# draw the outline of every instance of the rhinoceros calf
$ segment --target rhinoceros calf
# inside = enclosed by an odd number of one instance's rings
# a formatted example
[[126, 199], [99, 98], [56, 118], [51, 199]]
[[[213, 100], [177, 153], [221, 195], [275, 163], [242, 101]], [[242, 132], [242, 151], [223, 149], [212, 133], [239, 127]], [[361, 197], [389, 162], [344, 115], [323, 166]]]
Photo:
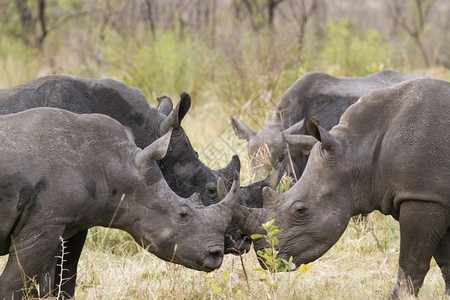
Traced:
[[265, 125], [257, 133], [244, 124], [232, 118], [232, 124], [237, 136], [248, 141], [248, 152], [253, 168], [256, 172], [261, 171], [263, 165], [267, 160], [260, 161], [258, 150], [267, 148], [271, 165], [274, 166], [279, 157], [286, 150], [286, 141], [293, 144], [289, 146], [289, 153], [292, 164], [288, 165], [290, 169], [290, 175], [296, 180], [300, 177], [305, 167], [310, 149], [303, 148], [302, 152], [296, 145], [296, 139], [284, 139], [282, 134], [307, 134], [302, 121], [312, 116], [320, 118], [321, 126], [327, 130], [338, 124], [340, 117], [349, 106], [354, 103], [362, 96], [374, 90], [387, 87], [403, 81], [418, 78], [418, 76], [406, 74], [391, 70], [384, 70], [365, 77], [352, 77], [337, 78], [322, 72], [309, 72], [301, 76], [282, 96]]
[[[450, 293], [450, 82], [432, 79], [419, 79], [405, 82], [386, 89], [375, 91], [361, 98], [344, 113], [339, 124], [329, 132], [322, 127], [313, 118], [308, 125], [312, 134], [319, 142], [313, 146], [307, 165], [300, 180], [288, 191], [281, 195], [268, 188], [263, 189], [264, 209], [248, 209], [241, 207], [235, 210], [234, 221], [247, 233], [258, 231], [259, 224], [274, 217], [283, 230], [279, 239], [280, 257], [287, 259], [291, 256], [297, 266], [317, 259], [336, 243], [346, 228], [352, 215], [378, 210], [397, 219], [400, 224], [400, 246], [399, 267], [396, 285], [390, 295], [395, 299], [403, 288], [417, 296], [433, 256], [441, 269], [445, 282], [445, 293]], [[261, 243], [254, 246], [257, 250], [265, 246]]]
[[205, 207], [194, 202], [200, 203], [198, 198], [187, 199], [179, 197], [169, 188], [156, 162], [166, 154], [171, 131], [142, 150], [136, 146], [131, 134], [118, 122], [108, 116], [96, 114], [80, 115], [54, 108], [38, 108], [0, 117], [0, 230], [0, 255], [9, 254], [8, 262], [0, 278], [0, 299], [20, 298], [24, 281], [35, 277], [40, 286], [40, 296], [48, 295], [55, 283], [47, 281], [47, 276], [52, 277], [54, 265], [59, 247], [59, 237], [67, 239], [94, 226], [103, 226], [122, 229], [130, 233], [137, 242], [160, 258], [198, 270], [211, 271], [220, 267], [223, 255], [225, 230], [230, 221], [233, 207], [238, 196], [238, 184], [234, 184], [231, 193], [220, 203]]
[[[158, 99], [159, 105], [157, 109], [149, 105], [146, 98], [138, 89], [129, 87], [121, 82], [110, 79], [87, 79], [65, 75], [51, 75], [38, 78], [22, 85], [0, 90], [0, 115], [13, 113], [36, 107], [52, 107], [64, 109], [77, 113], [99, 113], [107, 115], [115, 119], [132, 130], [137, 146], [144, 148], [159, 137], [168, 132], [170, 128], [174, 128], [167, 155], [158, 163], [167, 182], [174, 192], [183, 197], [188, 197], [194, 193], [199, 193], [204, 204], [208, 205], [219, 201], [216, 188], [217, 178], [222, 177], [229, 188], [235, 172], [239, 172], [240, 166], [238, 157], [236, 155], [227, 167], [216, 171], [210, 169], [200, 161], [181, 125], [182, 120], [190, 108], [191, 100], [188, 94], [182, 93], [180, 101], [174, 108], [171, 99], [165, 96]], [[248, 250], [250, 244], [242, 241], [243, 237], [237, 229], [227, 231], [227, 246], [226, 253], [242, 252]], [[81, 251], [86, 233], [81, 233], [70, 242], [72, 249], [77, 248]], [[237, 241], [237, 246], [231, 240]], [[238, 248], [241, 243], [242, 249]]]

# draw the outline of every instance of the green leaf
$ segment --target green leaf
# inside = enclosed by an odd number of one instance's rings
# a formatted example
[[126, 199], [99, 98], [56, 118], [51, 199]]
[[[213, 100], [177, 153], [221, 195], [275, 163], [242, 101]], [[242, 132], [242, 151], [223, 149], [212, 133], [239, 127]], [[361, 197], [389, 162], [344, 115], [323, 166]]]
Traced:
[[251, 238], [254, 240], [260, 239], [266, 237], [264, 235], [260, 234], [254, 234], [250, 236], [252, 237]]
[[225, 270], [224, 272], [223, 270], [223, 274], [227, 281], [229, 281], [229, 275], [227, 271]]
[[302, 272], [306, 272], [311, 268], [312, 264], [306, 264], [308, 265], [302, 264], [300, 267], [300, 268]]
[[273, 224], [275, 221], [275, 219], [271, 219], [271, 220], [265, 223], [264, 225], [266, 228], [270, 228]]
[[213, 290], [217, 293], [222, 293], [222, 289], [220, 287], [213, 283], [211, 283], [211, 286]]

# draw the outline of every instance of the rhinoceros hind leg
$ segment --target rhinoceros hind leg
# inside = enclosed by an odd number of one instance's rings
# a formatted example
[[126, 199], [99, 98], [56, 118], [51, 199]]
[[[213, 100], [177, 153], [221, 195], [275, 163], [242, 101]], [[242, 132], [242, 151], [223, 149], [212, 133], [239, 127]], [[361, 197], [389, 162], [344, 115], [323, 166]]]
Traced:
[[440, 244], [438, 246], [434, 254], [434, 258], [441, 269], [442, 273], [445, 283], [445, 294], [450, 297], [450, 228], [446, 233]]
[[391, 293], [390, 298], [396, 299], [402, 293], [417, 295], [423, 283], [424, 278], [429, 269], [431, 259], [447, 230], [448, 224], [448, 214], [446, 209], [442, 206], [436, 203], [430, 202], [408, 200], [410, 201], [403, 201], [400, 207], [400, 214], [399, 218], [400, 226], [400, 244], [399, 269], [396, 285]]

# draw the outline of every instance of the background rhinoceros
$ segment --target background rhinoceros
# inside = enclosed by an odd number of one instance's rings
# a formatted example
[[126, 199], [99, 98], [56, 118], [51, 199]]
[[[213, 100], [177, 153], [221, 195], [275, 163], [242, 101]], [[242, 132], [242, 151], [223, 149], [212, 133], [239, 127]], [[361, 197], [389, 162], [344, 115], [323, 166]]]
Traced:
[[[383, 70], [365, 77], [349, 77], [337, 78], [322, 72], [309, 72], [303, 75], [283, 94], [266, 123], [259, 131], [255, 132], [244, 124], [233, 118], [231, 122], [237, 136], [248, 141], [248, 153], [254, 170], [257, 171], [269, 161], [272, 167], [286, 148], [286, 141], [282, 134], [307, 134], [302, 121], [312, 116], [316, 116], [320, 121], [322, 127], [329, 130], [338, 123], [341, 116], [347, 108], [362, 96], [374, 90], [387, 87], [403, 81], [420, 77], [391, 70]], [[309, 149], [301, 149], [295, 144], [295, 140], [286, 139], [293, 144], [288, 147], [290, 174], [296, 180], [300, 177], [306, 165]], [[257, 153], [261, 149], [268, 149], [268, 152]], [[260, 158], [266, 154], [270, 157], [268, 159]]]
[[[0, 278], [0, 299], [21, 298], [23, 285], [34, 278], [39, 285], [39, 296], [49, 295], [55, 286], [54, 272], [59, 251], [60, 237], [66, 240], [93, 226], [102, 226], [122, 229], [130, 233], [139, 244], [162, 259], [199, 270], [211, 271], [221, 266], [224, 248], [224, 232], [230, 221], [233, 207], [238, 197], [238, 183], [233, 185], [231, 194], [220, 203], [206, 207], [193, 203], [199, 200], [178, 197], [169, 187], [155, 161], [165, 156], [169, 143], [171, 131], [142, 150], [135, 145], [131, 134], [117, 121], [107, 116], [98, 114], [80, 115], [54, 108], [37, 108], [0, 117], [0, 149], [2, 154], [0, 160], [0, 255], [9, 254], [8, 262]], [[69, 262], [64, 268], [75, 267]]]
[[[361, 98], [344, 113], [339, 124], [329, 132], [312, 118], [308, 125], [312, 135], [320, 142], [311, 144], [312, 150], [303, 175], [293, 188], [281, 195], [267, 187], [263, 189], [264, 209], [236, 208], [233, 220], [248, 233], [258, 232], [261, 223], [274, 217], [283, 230], [279, 238], [280, 257], [288, 260], [291, 255], [296, 266], [317, 259], [332, 247], [344, 232], [352, 215], [371, 212], [377, 210], [398, 220], [400, 225], [400, 248], [399, 267], [396, 285], [390, 296], [396, 298], [401, 290], [416, 295], [421, 287], [433, 256], [441, 269], [445, 282], [445, 293], [450, 295], [450, 111], [450, 82], [432, 79], [418, 79], [400, 83], [389, 88], [377, 90]], [[257, 243], [255, 249], [264, 248], [264, 243]]]

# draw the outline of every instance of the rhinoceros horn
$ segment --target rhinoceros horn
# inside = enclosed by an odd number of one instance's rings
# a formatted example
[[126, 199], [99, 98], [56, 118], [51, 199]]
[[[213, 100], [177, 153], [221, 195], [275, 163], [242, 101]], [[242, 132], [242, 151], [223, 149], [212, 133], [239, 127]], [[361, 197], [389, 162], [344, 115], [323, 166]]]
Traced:
[[235, 133], [240, 139], [244, 139], [248, 141], [250, 138], [251, 137], [255, 135], [255, 132], [247, 126], [241, 122], [231, 117], [231, 123]]
[[263, 208], [270, 209], [278, 206], [281, 200], [279, 195], [275, 190], [270, 187], [264, 187], [262, 191], [263, 199]]
[[240, 172], [240, 160], [238, 155], [233, 155], [233, 156], [229, 164], [224, 168], [217, 170], [217, 173], [222, 177], [226, 179], [231, 181], [233, 178], [233, 177], [235, 174]]
[[309, 155], [310, 152], [315, 143], [319, 142], [318, 141], [315, 137], [308, 135], [294, 135], [283, 133], [283, 137], [286, 142], [291, 145], [297, 147], [301, 150], [304, 155]]
[[264, 180], [267, 186], [268, 186], [275, 190], [280, 182], [286, 167], [286, 156], [284, 152], [280, 157], [277, 164], [276, 168], [272, 170], [268, 176]]
[[299, 132], [302, 127], [303, 127], [304, 123], [304, 119], [302, 119], [302, 120], [292, 125], [288, 128], [283, 131], [284, 134], [292, 134], [296, 132]]
[[238, 226], [242, 233], [249, 236], [252, 234], [257, 233], [262, 231], [261, 224], [267, 221], [267, 210], [263, 208], [250, 208], [237, 204], [236, 205], [233, 212], [233, 216], [232, 221]]
[[225, 198], [227, 194], [227, 190], [224, 183], [223, 179], [220, 176], [217, 181], [217, 193], [220, 201], [221, 200]]
[[[217, 222], [226, 227], [230, 223], [231, 219], [231, 215], [233, 214], [234, 210], [233, 210], [236, 204], [239, 197], [239, 191], [240, 185], [239, 180], [235, 180], [230, 190], [224, 198], [223, 197], [219, 203], [208, 206], [213, 209], [217, 209], [217, 216], [219, 216]], [[226, 190], [222, 180], [219, 177], [218, 184], [218, 191], [222, 188], [222, 191]], [[219, 193], [223, 195], [222, 192]]]
[[188, 199], [192, 202], [197, 205], [199, 205], [203, 206], [203, 203], [201, 202], [201, 198], [199, 193], [193, 193]]
[[158, 98], [157, 99], [158, 103], [158, 107], [157, 108], [159, 112], [167, 116], [173, 109], [173, 105], [172, 100], [167, 96], [165, 95]]
[[191, 99], [188, 93], [182, 92], [180, 96], [180, 100], [176, 106], [165, 119], [161, 122], [160, 127], [160, 134], [162, 135], [169, 131], [171, 127], [172, 128], [175, 127], [175, 128], [180, 126], [182, 120], [188, 111], [190, 107], [191, 103]]

